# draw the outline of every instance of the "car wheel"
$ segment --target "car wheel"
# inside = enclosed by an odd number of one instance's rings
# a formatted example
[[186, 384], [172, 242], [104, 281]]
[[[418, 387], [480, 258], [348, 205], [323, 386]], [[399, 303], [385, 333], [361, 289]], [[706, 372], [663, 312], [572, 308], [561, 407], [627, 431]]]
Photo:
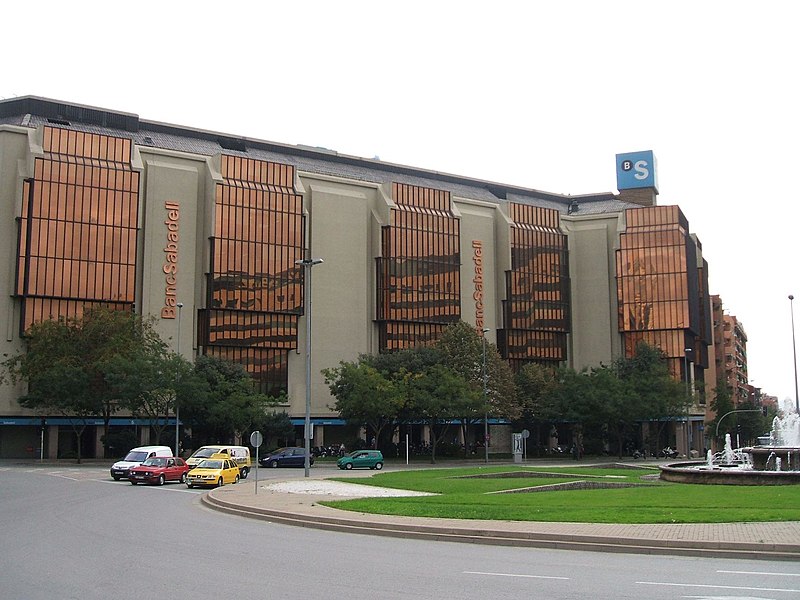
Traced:
[[159, 477], [158, 481], [158, 485], [163, 486], [165, 483], [165, 478], [164, 474], [161, 474]]
[[137, 485], [137, 481], [134, 481], [132, 480], [130, 481], [131, 485]]
[[217, 485], [218, 487], [222, 487], [224, 484], [223, 478], [221, 476], [218, 480]]
[[187, 474], [185, 473], [183, 473], [181, 474], [180, 483], [186, 483], [187, 478]]
[[246, 479], [249, 473], [249, 469], [248, 468], [244, 468], [243, 470], [242, 468], [241, 477], [242, 479]]
[[382, 469], [383, 465], [382, 461], [375, 464], [375, 469], [380, 470]]
[[234, 482], [232, 483], [237, 484], [239, 482], [240, 478], [241, 477], [237, 474], [235, 477]]
[[350, 470], [353, 468], [353, 464], [352, 463], [348, 463], [345, 465], [345, 469]]
[[120, 477], [118, 476], [113, 476], [114, 481], [119, 481], [120, 479]]
[[188, 483], [187, 482], [187, 487], [188, 489], [192, 489], [195, 487], [192, 484]]
[[269, 464], [269, 466], [273, 468], [277, 468], [278, 466], [278, 462], [276, 461], [271, 461]]

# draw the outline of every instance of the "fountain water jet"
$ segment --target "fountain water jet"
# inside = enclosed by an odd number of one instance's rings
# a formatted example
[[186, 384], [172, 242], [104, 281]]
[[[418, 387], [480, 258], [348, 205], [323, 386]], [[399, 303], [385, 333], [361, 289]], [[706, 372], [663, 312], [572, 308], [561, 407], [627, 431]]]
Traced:
[[687, 483], [725, 484], [742, 485], [769, 485], [800, 484], [800, 416], [794, 411], [790, 401], [785, 401], [782, 415], [777, 416], [773, 421], [769, 445], [733, 449], [729, 433], [725, 437], [725, 445], [723, 451], [713, 454], [708, 450], [705, 461], [697, 461], [677, 463], [660, 467], [662, 480]]

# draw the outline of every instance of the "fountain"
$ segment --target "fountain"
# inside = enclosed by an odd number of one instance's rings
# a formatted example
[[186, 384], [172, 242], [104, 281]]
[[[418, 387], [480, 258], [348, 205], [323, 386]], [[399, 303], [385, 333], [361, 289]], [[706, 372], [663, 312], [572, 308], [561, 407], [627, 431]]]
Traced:
[[774, 419], [768, 445], [763, 445], [733, 449], [730, 435], [726, 433], [724, 450], [715, 454], [708, 451], [704, 461], [696, 461], [676, 463], [660, 467], [662, 480], [675, 482], [690, 483], [746, 485], [771, 485], [800, 484], [800, 415], [794, 411], [790, 400], [785, 400], [784, 411]]

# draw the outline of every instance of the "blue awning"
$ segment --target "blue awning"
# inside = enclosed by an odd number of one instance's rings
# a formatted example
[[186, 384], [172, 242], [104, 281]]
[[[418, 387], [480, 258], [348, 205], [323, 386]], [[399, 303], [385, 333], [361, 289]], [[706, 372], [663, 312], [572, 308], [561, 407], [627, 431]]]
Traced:
[[[311, 421], [312, 425], [316, 426], [333, 425], [340, 426], [348, 424], [344, 419], [338, 418], [312, 418]], [[292, 424], [296, 426], [302, 426], [306, 423], [304, 418], [291, 418]]]
[[[0, 417], [0, 426], [41, 426], [44, 420], [44, 424], [50, 426], [71, 426], [76, 425], [103, 426], [104, 422], [103, 419], [92, 418], [88, 418], [84, 420], [80, 419], [65, 417], [45, 417], [44, 419], [40, 417]], [[147, 426], [151, 425], [151, 421], [147, 419], [119, 418], [111, 418], [109, 424], [111, 426]], [[175, 426], [175, 417], [158, 419], [156, 423], [163, 426], [168, 425]]]
[[2, 417], [0, 420], [0, 425], [11, 425], [34, 426], [40, 426], [42, 423], [42, 419], [37, 417]]

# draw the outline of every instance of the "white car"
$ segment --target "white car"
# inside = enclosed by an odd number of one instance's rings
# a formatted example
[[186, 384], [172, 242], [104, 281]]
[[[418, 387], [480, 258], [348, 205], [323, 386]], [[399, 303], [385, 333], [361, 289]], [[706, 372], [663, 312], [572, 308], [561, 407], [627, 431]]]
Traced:
[[131, 449], [123, 459], [114, 463], [110, 470], [112, 478], [116, 481], [123, 479], [127, 480], [130, 468], [140, 466], [147, 458], [160, 457], [172, 457], [173, 453], [172, 448], [165, 446], [144, 446]]

